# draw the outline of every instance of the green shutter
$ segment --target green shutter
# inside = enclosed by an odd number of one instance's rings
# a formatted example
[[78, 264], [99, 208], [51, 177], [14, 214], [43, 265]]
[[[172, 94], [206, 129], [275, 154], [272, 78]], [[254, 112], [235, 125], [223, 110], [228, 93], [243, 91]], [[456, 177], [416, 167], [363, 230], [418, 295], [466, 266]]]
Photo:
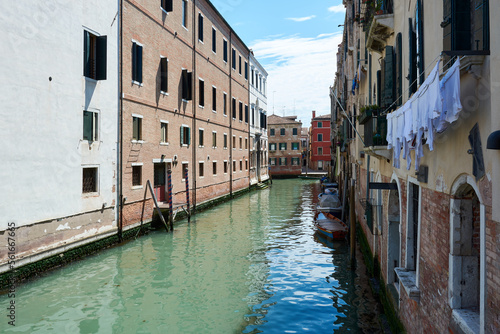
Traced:
[[87, 77], [90, 77], [90, 35], [88, 31], [84, 31], [84, 70], [83, 75]]
[[161, 82], [160, 87], [161, 85], [161, 91], [166, 92], [168, 91], [168, 59], [166, 58], [161, 58], [160, 64], [161, 78]]
[[184, 128], [182, 125], [180, 128], [180, 145], [182, 146], [184, 143], [183, 138], [184, 140]]
[[85, 140], [92, 141], [93, 139], [92, 133], [93, 123], [93, 112], [83, 111], [83, 140]]
[[409, 90], [409, 97], [416, 92], [417, 88], [417, 84], [415, 81], [417, 78], [416, 55], [416, 35], [412, 28], [413, 24], [411, 18], [409, 18], [409, 55], [408, 53], [409, 59], [409, 69], [408, 73], [409, 85], [410, 89]]
[[133, 81], [137, 81], [137, 55], [136, 55], [137, 53], [136, 48], [137, 50], [137, 45], [136, 43], [132, 43], [132, 51], [131, 49], [132, 57], [132, 79]]
[[423, 23], [423, 13], [422, 2], [421, 0], [417, 0], [417, 14], [416, 12], [417, 18], [418, 40], [418, 69], [420, 74], [419, 78], [419, 82], [420, 86], [424, 81], [425, 79], [424, 50], [424, 37], [423, 30], [424, 32]]
[[386, 52], [384, 68], [384, 88], [383, 86], [384, 92], [383, 97], [384, 101], [383, 105], [387, 107], [391, 105], [394, 100], [394, 61], [393, 46], [386, 46]]
[[397, 106], [401, 106], [402, 104], [402, 95], [403, 91], [402, 90], [403, 85], [402, 78], [403, 80], [402, 63], [402, 34], [400, 33], [399, 32], [396, 38], [396, 55], [395, 59], [396, 77], [396, 90]]
[[137, 81], [141, 83], [143, 82], [143, 76], [142, 78], [143, 71], [142, 66], [143, 68], [143, 47], [139, 45], [137, 45], [137, 50], [136, 48], [137, 54]]
[[188, 146], [191, 145], [191, 139], [190, 128], [188, 127], [189, 128], [185, 128], [187, 132], [187, 144]]
[[107, 36], [100, 36], [96, 38], [96, 80], [106, 80], [107, 64]]

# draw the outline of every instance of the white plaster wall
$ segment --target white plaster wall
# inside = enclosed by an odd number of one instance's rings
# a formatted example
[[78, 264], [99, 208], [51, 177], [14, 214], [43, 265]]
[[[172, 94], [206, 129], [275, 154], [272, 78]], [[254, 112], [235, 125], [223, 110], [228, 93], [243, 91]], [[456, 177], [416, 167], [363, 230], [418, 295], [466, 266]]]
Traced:
[[[100, 209], [105, 202], [109, 208], [115, 199], [115, 184], [118, 93], [117, 86], [117, 60], [118, 8], [116, 0], [48, 0], [43, 2], [23, 1], [11, 1], [2, 4], [0, 14], [0, 42], [2, 46], [0, 76], [3, 81], [0, 97], [0, 141], [0, 154], [3, 162], [0, 171], [2, 190], [0, 194], [0, 230], [4, 230], [8, 222], [13, 221], [19, 226]], [[83, 77], [83, 35], [84, 27], [103, 35], [107, 35], [107, 80], [90, 83]], [[83, 124], [83, 111], [85, 106], [100, 113], [99, 122], [99, 142], [92, 145], [92, 151], [82, 142]], [[82, 166], [87, 164], [99, 166], [99, 195], [94, 197], [82, 197]], [[94, 85], [95, 89], [88, 99], [84, 98], [86, 89]]]

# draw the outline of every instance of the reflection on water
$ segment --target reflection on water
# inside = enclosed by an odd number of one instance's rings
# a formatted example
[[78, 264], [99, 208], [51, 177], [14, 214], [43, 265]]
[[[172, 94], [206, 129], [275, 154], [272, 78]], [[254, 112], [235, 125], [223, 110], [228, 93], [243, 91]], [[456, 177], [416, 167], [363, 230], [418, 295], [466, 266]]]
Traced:
[[[377, 320], [377, 304], [370, 293], [362, 265], [354, 272], [349, 269], [348, 246], [345, 242], [330, 243], [315, 236], [313, 223], [314, 209], [319, 191], [317, 182], [298, 180], [277, 180], [270, 189], [252, 193], [198, 215], [191, 222], [178, 225], [174, 233], [169, 234], [159, 231], [47, 274], [41, 278], [18, 287], [16, 298], [17, 311], [16, 327], [9, 327], [6, 320], [0, 322], [0, 332], [32, 333], [36, 332], [71, 333], [335, 333], [381, 332]], [[0, 295], [1, 305], [8, 305], [8, 298]]]

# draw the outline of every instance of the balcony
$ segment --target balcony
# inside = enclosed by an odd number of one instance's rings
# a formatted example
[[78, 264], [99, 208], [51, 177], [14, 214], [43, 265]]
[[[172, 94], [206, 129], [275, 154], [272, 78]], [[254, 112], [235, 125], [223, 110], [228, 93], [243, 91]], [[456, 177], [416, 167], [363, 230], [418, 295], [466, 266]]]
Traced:
[[387, 120], [386, 116], [381, 116], [373, 115], [368, 118], [364, 124], [364, 134], [365, 152], [371, 155], [379, 158], [388, 159], [392, 158], [391, 150], [387, 148], [388, 143], [386, 139], [387, 135]]
[[368, 30], [366, 46], [370, 50], [382, 54], [385, 48], [387, 39], [394, 33], [394, 23], [393, 4], [393, 0], [367, 0], [367, 4], [374, 6], [374, 14]]

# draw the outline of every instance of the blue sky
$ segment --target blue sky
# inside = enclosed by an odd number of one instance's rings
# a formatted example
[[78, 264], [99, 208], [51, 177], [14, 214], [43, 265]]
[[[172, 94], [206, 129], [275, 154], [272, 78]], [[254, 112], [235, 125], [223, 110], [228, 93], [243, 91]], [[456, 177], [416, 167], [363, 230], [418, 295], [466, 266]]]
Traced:
[[213, 0], [211, 1], [249, 48], [253, 49], [256, 57], [269, 74], [267, 95], [268, 115], [274, 112], [279, 115], [297, 115], [305, 127], [310, 125], [311, 111], [316, 109], [317, 115], [329, 114], [330, 109], [329, 88], [333, 83], [336, 66], [336, 52], [341, 39], [342, 28], [337, 25], [343, 24], [345, 13], [341, 0], [316, 0], [304, 1], [270, 0]]

